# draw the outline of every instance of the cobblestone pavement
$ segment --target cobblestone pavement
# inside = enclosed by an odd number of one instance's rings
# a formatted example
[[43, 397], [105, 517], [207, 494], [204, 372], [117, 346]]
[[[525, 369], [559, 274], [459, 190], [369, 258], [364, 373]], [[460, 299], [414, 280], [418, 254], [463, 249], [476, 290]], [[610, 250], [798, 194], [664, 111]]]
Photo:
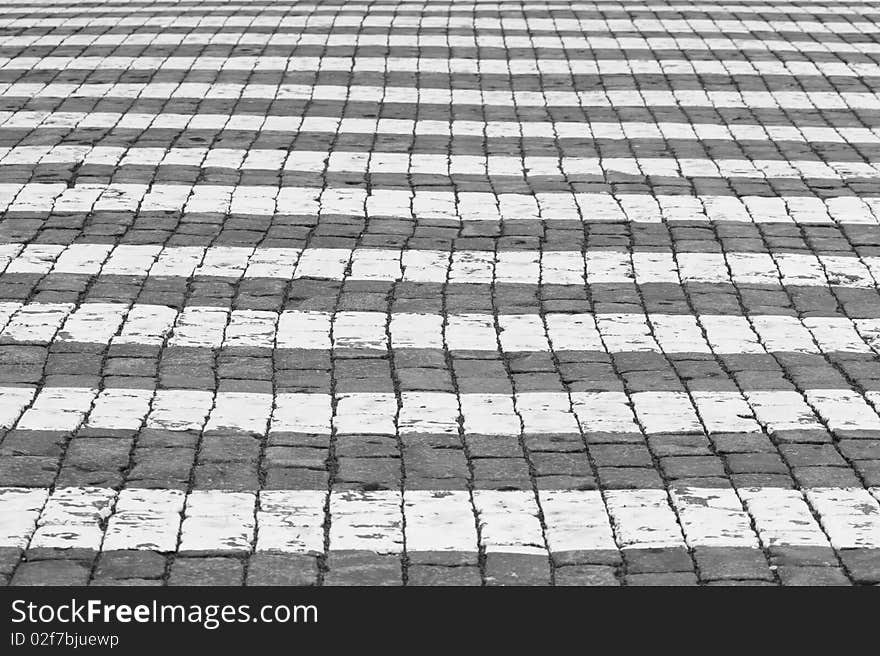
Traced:
[[328, 0], [2, 0], [0, 32], [0, 577], [14, 585], [365, 584], [428, 585], [877, 584], [880, 572], [880, 2], [813, 0], [570, 0]]

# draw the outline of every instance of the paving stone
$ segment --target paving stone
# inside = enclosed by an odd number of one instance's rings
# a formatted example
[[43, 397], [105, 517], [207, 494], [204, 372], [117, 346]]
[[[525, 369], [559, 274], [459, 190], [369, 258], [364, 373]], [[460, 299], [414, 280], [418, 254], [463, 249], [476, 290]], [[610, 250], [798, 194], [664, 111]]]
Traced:
[[485, 569], [487, 585], [541, 586], [550, 584], [550, 560], [544, 556], [508, 553], [487, 553]]
[[437, 565], [415, 565], [409, 567], [407, 585], [412, 586], [478, 586], [482, 584], [479, 569], [473, 566], [459, 566], [453, 567]]
[[166, 558], [162, 555], [155, 552], [143, 550], [131, 550], [127, 551], [105, 551], [99, 557], [94, 571], [92, 583], [105, 580], [140, 579], [159, 579], [163, 577], [166, 569]]
[[89, 580], [89, 568], [79, 561], [59, 560], [44, 560], [32, 562], [24, 562], [19, 565], [11, 579], [10, 585], [15, 586], [84, 586]]
[[7, 576], [11, 576], [22, 556], [22, 550], [15, 547], [0, 547], [0, 574]]
[[763, 552], [757, 549], [740, 548], [695, 547], [693, 551], [694, 557], [702, 581], [727, 580], [773, 580], [773, 576]]
[[282, 586], [286, 585], [299, 586], [317, 585], [319, 575], [317, 559], [313, 555], [257, 553], [249, 560], [247, 574], [247, 585], [256, 586]]
[[615, 568], [596, 565], [573, 565], [555, 569], [555, 584], [558, 586], [616, 586], [620, 584], [616, 576]]
[[878, 550], [873, 548], [865, 548], [861, 549], [842, 549], [837, 552], [849, 576], [855, 583], [864, 584], [875, 584], [880, 582], [880, 561], [878, 561]]
[[695, 574], [688, 572], [676, 572], [674, 573], [651, 573], [629, 574], [624, 578], [627, 586], [697, 586], [697, 578]]
[[776, 572], [783, 586], [847, 586], [851, 584], [845, 574], [840, 568], [830, 567], [779, 567]]
[[123, 578], [121, 579], [107, 578], [105, 579], [93, 579], [89, 584], [90, 587], [106, 587], [113, 586], [136, 587], [161, 587], [163, 584], [163, 580], [153, 579]]
[[403, 584], [401, 558], [397, 555], [390, 555], [365, 552], [338, 552], [330, 553], [327, 563], [327, 570], [324, 576], [323, 584], [329, 586], [398, 586]]
[[839, 566], [838, 556], [830, 546], [826, 547], [804, 546], [774, 545], [769, 548], [771, 563], [779, 567], [788, 567], [792, 569], [807, 568], [834, 568]]
[[479, 552], [462, 550], [448, 551], [411, 551], [407, 550], [407, 557], [410, 569], [415, 566], [420, 565], [432, 566], [453, 567], [470, 566], [477, 567], [479, 563]]
[[626, 549], [624, 553], [627, 574], [657, 573], [694, 572], [694, 564], [686, 548], [660, 548], [642, 549], [638, 548]]
[[175, 586], [184, 586], [203, 585], [208, 586], [241, 585], [243, 576], [243, 564], [239, 559], [224, 557], [176, 557], [171, 564], [168, 579], [168, 585]]
[[588, 549], [590, 550], [570, 551], [556, 551], [551, 554], [551, 558], [555, 567], [560, 567], [582, 565], [592, 565], [619, 566], [624, 562], [620, 551], [616, 549]]
[[740, 587], [744, 586], [755, 587], [774, 586], [775, 584], [771, 581], [760, 579], [739, 579], [737, 580], [721, 579], [719, 580], [707, 581], [706, 585], [711, 586]]
[[144, 588], [157, 588], [163, 586], [163, 581], [156, 579], [141, 579], [127, 578], [125, 579], [92, 579], [89, 583], [89, 587], [121, 587]]

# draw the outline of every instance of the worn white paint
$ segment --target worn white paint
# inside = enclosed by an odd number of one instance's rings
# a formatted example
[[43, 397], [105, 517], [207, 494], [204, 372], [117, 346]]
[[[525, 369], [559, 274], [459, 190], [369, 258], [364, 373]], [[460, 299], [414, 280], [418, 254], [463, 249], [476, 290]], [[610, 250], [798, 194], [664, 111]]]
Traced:
[[79, 548], [97, 550], [101, 548], [103, 532], [99, 523], [110, 515], [116, 494], [111, 488], [64, 488], [54, 492], [48, 499], [39, 516], [36, 529], [28, 546], [35, 548]]
[[266, 490], [259, 494], [259, 508], [256, 515], [259, 528], [255, 550], [307, 553], [319, 554], [323, 553], [324, 531], [324, 508], [327, 501], [327, 494], [319, 491], [305, 490]]
[[402, 497], [400, 491], [375, 491], [367, 492], [348, 491], [332, 493], [330, 497], [330, 541], [331, 549], [344, 550], [364, 550], [382, 553], [400, 553], [403, 549], [403, 526]]
[[610, 490], [605, 493], [606, 504], [619, 548], [664, 548], [685, 546], [684, 539], [676, 516], [671, 507], [667, 493], [663, 490]]
[[670, 496], [674, 508], [678, 516], [686, 541], [690, 546], [725, 547], [759, 547], [759, 540], [751, 525], [751, 521], [735, 491], [731, 488], [705, 489], [682, 488], [672, 490]]
[[[614, 32], [670, 31], [692, 33], [711, 33], [734, 31], [792, 31], [813, 34], [848, 34], [871, 33], [876, 24], [868, 21], [767, 20], [751, 19], [741, 20], [720, 18], [696, 20], [674, 18], [640, 19], [593, 19], [525, 17], [508, 17], [399, 15], [394, 17], [394, 26], [401, 28], [440, 27], [475, 30], [525, 30], [531, 33], [554, 33], [558, 31], [606, 31], [610, 29]], [[204, 16], [140, 16], [136, 15], [96, 17], [84, 15], [78, 18], [64, 17], [40, 19], [43, 27], [96, 27], [100, 26], [121, 27], [194, 27], [206, 24], [229, 27], [248, 27], [254, 23], [253, 16], [219, 15], [212, 20]], [[269, 15], [261, 17], [259, 22], [262, 26], [313, 28], [342, 27], [388, 27], [390, 21], [386, 15], [300, 15]], [[0, 19], [0, 27], [25, 27], [31, 24], [32, 18], [16, 18]]]
[[818, 515], [820, 524], [835, 548], [876, 548], [880, 542], [880, 501], [867, 490], [855, 488], [821, 488], [807, 490], [806, 495], [810, 504]]
[[[873, 164], [838, 161], [823, 163], [809, 161], [678, 159], [672, 158], [610, 158], [490, 155], [486, 156], [389, 153], [379, 152], [248, 150], [244, 149], [136, 148], [126, 150], [116, 147], [98, 146], [90, 147], [59, 145], [48, 150], [27, 146], [0, 148], [0, 165], [34, 165], [51, 162], [74, 165], [103, 164], [150, 166], [181, 165], [180, 160], [186, 158], [191, 166], [229, 169], [321, 173], [422, 173], [440, 176], [465, 175], [503, 175], [521, 177], [604, 176], [618, 174], [638, 176], [735, 178], [798, 177], [843, 180], [851, 178], [880, 179], [880, 168]], [[241, 205], [240, 210], [231, 206], [230, 211], [261, 214], [274, 212], [277, 189], [267, 194], [254, 187], [240, 189], [232, 198], [232, 203]], [[511, 220], [540, 218], [534, 198], [506, 196], [507, 205], [500, 208], [501, 214]], [[393, 206], [395, 196], [387, 196], [376, 202], [377, 207]], [[98, 201], [94, 194], [83, 200]], [[403, 192], [402, 199], [408, 200], [410, 193]], [[95, 248], [97, 255], [107, 248]], [[409, 202], [399, 204], [406, 209]]]
[[587, 491], [572, 490], [560, 491], [550, 491], [540, 490], [538, 496], [546, 527], [546, 537], [549, 550], [554, 553], [570, 551], [612, 550], [617, 549], [605, 505], [600, 492], [591, 490]]
[[179, 550], [184, 551], [251, 551], [255, 526], [255, 511], [256, 495], [252, 493], [197, 490], [187, 495], [183, 522], [181, 528]]
[[407, 552], [434, 551], [477, 552], [479, 547], [476, 527], [475, 510], [468, 491], [452, 491], [408, 490], [403, 495], [404, 502], [403, 511], [406, 521], [405, 533]]
[[329, 395], [322, 393], [286, 392], [278, 394], [195, 390], [130, 390], [50, 387], [41, 388], [28, 408], [35, 391], [28, 387], [0, 388], [0, 402], [6, 426], [29, 430], [71, 431], [81, 424], [102, 428], [136, 429], [141, 425], [170, 431], [211, 430], [260, 435], [270, 432], [330, 433], [331, 425], [339, 433], [393, 435], [399, 433], [457, 433], [460, 419], [467, 433], [493, 435], [517, 435], [524, 433], [639, 432], [639, 423], [648, 434], [683, 433], [737, 432], [823, 429], [820, 417], [838, 430], [879, 430], [878, 417], [872, 405], [880, 401], [878, 393], [869, 391], [863, 396], [847, 389], [806, 389], [805, 395], [785, 390], [710, 391], [694, 392], [636, 392], [629, 396], [621, 392], [524, 392], [513, 395], [500, 394], [429, 392], [403, 392], [399, 398], [393, 393], [344, 393], [337, 395], [334, 413]]
[[[132, 211], [239, 212], [260, 215], [289, 214], [322, 215], [387, 216], [419, 220], [492, 221], [538, 220], [652, 223], [671, 220], [814, 224], [878, 224], [878, 199], [838, 197], [825, 200], [792, 196], [778, 199], [783, 203], [777, 212], [767, 212], [756, 197], [658, 195], [654, 197], [634, 194], [539, 192], [534, 195], [480, 192], [398, 191], [381, 189], [369, 195], [364, 189], [344, 188], [197, 185], [175, 184], [92, 184], [69, 187], [53, 183], [9, 183], [0, 185], [0, 212], [90, 212], [94, 210]], [[124, 254], [138, 256], [137, 266], [132, 262], [133, 275], [140, 275], [154, 258], [151, 275], [190, 275], [205, 254], [186, 246], [170, 262], [167, 248], [157, 258], [155, 245], [126, 245]], [[75, 244], [77, 261], [71, 256], [65, 265], [73, 272], [92, 272], [104, 260], [111, 271], [127, 271], [113, 250], [108, 257], [106, 244], [97, 249], [88, 244]], [[65, 247], [49, 244], [30, 245], [10, 271], [24, 272], [44, 270], [40, 262], [54, 260]], [[235, 262], [215, 267], [210, 258], [262, 252], [238, 247], [216, 247], [217, 254], [206, 260], [205, 275], [223, 275]], [[293, 262], [276, 259], [285, 249], [270, 249], [267, 257], [252, 258], [260, 271], [274, 270], [279, 277]], [[253, 198], [272, 199], [273, 204], [255, 203]], [[529, 212], [510, 211], [517, 206], [530, 206]], [[648, 258], [640, 264], [647, 267], [652, 260]]]
[[[880, 490], [857, 488], [810, 488], [803, 490], [764, 488], [685, 488], [669, 490], [611, 490], [607, 492], [562, 490], [506, 491], [453, 491], [431, 490], [366, 492], [340, 491], [330, 494], [330, 550], [361, 550], [400, 554], [405, 539], [407, 551], [475, 552], [480, 545], [488, 552], [540, 554], [614, 549], [712, 546], [721, 547], [829, 546], [837, 548], [880, 548]], [[60, 488], [51, 493], [42, 488], [0, 488], [0, 546], [172, 551], [264, 551], [323, 554], [327, 491], [317, 490], [269, 490], [258, 493], [130, 489], [117, 492], [107, 488]], [[477, 523], [483, 541], [478, 544]]]
[[[862, 258], [848, 257], [848, 268], [858, 274], [843, 278], [827, 274], [824, 267], [831, 256], [804, 254], [785, 254], [788, 270], [797, 267], [798, 277], [780, 275], [775, 266], [780, 256], [758, 253], [681, 253], [674, 260], [671, 253], [592, 251], [583, 256], [579, 253], [540, 254], [536, 251], [454, 251], [451, 263], [447, 251], [414, 250], [313, 248], [303, 251], [290, 249], [289, 254], [298, 258], [291, 277], [342, 280], [472, 283], [569, 284], [586, 281], [591, 284], [636, 282], [640, 284], [688, 282], [736, 284], [823, 286], [874, 288], [873, 272], [880, 274], [880, 258], [873, 256]], [[289, 277], [290, 270], [265, 268], [260, 252], [245, 247], [166, 247], [149, 272], [148, 276], [208, 276], [234, 280], [257, 277]], [[75, 253], [83, 245], [75, 244], [65, 248], [60, 257], [42, 252], [42, 246], [27, 246], [7, 266], [5, 273], [21, 273], [19, 264], [26, 261], [29, 274], [71, 273], [62, 262], [65, 252]], [[6, 330], [24, 340], [46, 323], [43, 319], [23, 316], [11, 318]], [[202, 315], [193, 307], [193, 323], [222, 323], [221, 319]], [[69, 307], [51, 321], [59, 325], [73, 308]], [[215, 260], [209, 265], [198, 267], [195, 263], [201, 258]], [[662, 269], [655, 266], [660, 258], [667, 260]], [[256, 266], [252, 270], [248, 258], [254, 258]], [[48, 337], [38, 332], [35, 339]], [[39, 260], [33, 257], [39, 251]]]
[[103, 550], [144, 549], [162, 552], [171, 552], [176, 551], [186, 494], [179, 490], [151, 489], [132, 489], [121, 490], [117, 498], [113, 514], [108, 521], [103, 546]]
[[539, 508], [534, 493], [530, 491], [516, 491], [502, 492], [486, 490], [475, 490], [473, 496], [481, 532], [482, 543], [487, 553], [497, 552], [531, 554], [546, 554], [547, 548], [538, 514]]

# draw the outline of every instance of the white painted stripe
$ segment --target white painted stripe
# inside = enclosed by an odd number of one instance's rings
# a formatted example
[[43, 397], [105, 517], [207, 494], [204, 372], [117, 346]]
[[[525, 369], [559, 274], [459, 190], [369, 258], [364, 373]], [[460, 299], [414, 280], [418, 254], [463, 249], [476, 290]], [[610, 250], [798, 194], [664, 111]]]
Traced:
[[256, 524], [255, 515], [256, 494], [244, 492], [236, 492], [197, 490], [187, 495], [183, 521], [181, 525], [179, 551], [251, 551]]
[[[775, 391], [745, 390], [744, 395], [758, 422], [769, 432], [789, 430], [818, 429], [823, 428], [816, 414], [800, 394], [794, 391]], [[840, 390], [838, 398], [842, 401], [848, 397], [849, 390]], [[869, 425], [873, 424], [874, 415], [864, 417]]]
[[688, 546], [725, 547], [745, 547], [758, 548], [760, 544], [757, 536], [751, 525], [751, 518], [744, 509], [741, 501], [732, 488], [706, 489], [686, 489], [680, 490], [672, 490], [670, 495], [681, 525]]
[[[693, 404], [685, 393], [645, 391], [632, 394], [630, 398], [639, 421], [646, 433], [702, 433], [702, 427]], [[722, 396], [712, 396], [720, 400], [733, 399], [740, 399], [740, 394], [729, 393]]]
[[879, 430], [877, 411], [880, 392], [857, 393], [848, 389], [805, 389], [805, 397], [795, 391], [763, 390], [697, 392], [692, 399], [684, 392], [584, 392], [524, 392], [517, 395], [432, 392], [402, 392], [399, 402], [394, 393], [338, 393], [334, 412], [328, 393], [282, 392], [276, 394], [194, 390], [104, 390], [56, 387], [42, 387], [28, 408], [27, 403], [34, 394], [32, 387], [0, 387], [0, 416], [3, 428], [68, 432], [82, 426], [107, 429], [136, 429], [142, 425], [170, 431], [212, 430], [260, 435], [271, 432], [383, 434], [458, 433], [460, 421], [468, 434], [509, 435], [548, 433], [639, 432], [636, 418], [648, 434], [702, 433], [741, 432], [823, 429], [823, 420], [834, 430]]
[[546, 528], [545, 533], [549, 549], [553, 554], [569, 551], [612, 550], [617, 549], [606, 508], [600, 492], [595, 490], [585, 491], [574, 490], [556, 491], [539, 490], [538, 496]]
[[102, 390], [96, 397], [92, 408], [89, 414], [89, 422], [93, 424], [112, 430], [137, 430], [141, 425], [144, 419], [150, 412], [150, 402], [154, 397], [155, 393], [151, 390], [116, 388]]
[[820, 354], [828, 352], [880, 353], [880, 320], [835, 317], [799, 318], [783, 315], [732, 316], [623, 313], [548, 313], [542, 316], [535, 314], [453, 314], [362, 312], [331, 312], [288, 310], [280, 312], [244, 310], [205, 306], [188, 306], [179, 311], [166, 306], [142, 304], [85, 303], [76, 308], [71, 304], [3, 302], [0, 339], [32, 343], [75, 342], [84, 343], [162, 345], [204, 348], [237, 347], [318, 349], [347, 348], [382, 350], [406, 348], [493, 351], [505, 352], [586, 350], [620, 352], [638, 351], [662, 353], [719, 353], [748, 354], [774, 352]]
[[880, 504], [876, 495], [880, 490], [875, 488], [873, 497], [869, 490], [852, 488], [828, 489], [811, 489], [806, 492], [807, 498], [817, 513], [821, 525], [834, 548], [875, 548], [880, 542]]
[[404, 538], [403, 527], [402, 496], [399, 491], [373, 491], [369, 492], [347, 491], [332, 493], [329, 504], [330, 514], [330, 525], [329, 536], [331, 549], [348, 550], [364, 550], [382, 553], [398, 553], [402, 551]]
[[519, 57], [513, 59], [493, 58], [387, 57], [213, 56], [129, 57], [128, 56], [92, 56], [0, 57], [0, 70], [18, 71], [47, 70], [203, 71], [276, 72], [294, 73], [323, 71], [368, 72], [393, 72], [489, 75], [674, 75], [829, 76], [857, 77], [880, 75], [878, 64], [854, 62], [793, 62], [762, 60], [749, 61], [740, 59], [700, 60], [664, 59], [660, 58], [534, 59]]
[[[805, 254], [726, 253], [669, 253], [601, 251], [577, 252], [498, 251], [448, 251], [367, 249], [255, 249], [248, 247], [166, 247], [148, 270], [137, 264], [128, 271], [114, 265], [105, 271], [100, 260], [84, 265], [69, 263], [89, 249], [87, 243], [49, 249], [42, 245], [12, 246], [3, 274], [63, 274], [195, 277], [204, 276], [230, 279], [257, 278], [393, 281], [432, 283], [598, 284], [615, 283], [696, 283], [813, 286], [836, 286], [848, 288], [874, 288], [880, 269], [880, 256], [860, 258]], [[11, 319], [8, 334], [19, 340], [49, 341], [72, 308], [63, 304], [31, 307], [26, 312]], [[178, 331], [179, 346], [188, 344], [190, 331], [202, 332], [210, 325], [217, 332], [226, 320], [210, 308], [188, 310]], [[297, 263], [289, 266], [266, 267], [264, 258], [280, 254]], [[268, 315], [252, 315], [253, 330], [265, 333]], [[169, 316], [158, 317], [153, 328], [141, 324], [140, 330], [162, 331]], [[340, 321], [347, 322], [354, 316], [342, 314]], [[370, 332], [379, 336], [380, 328], [375, 325]], [[360, 339], [356, 328], [350, 339]], [[350, 332], [341, 324], [340, 335]], [[659, 328], [660, 335], [668, 335], [670, 331]]]
[[[37, 394], [31, 406], [25, 410], [15, 425], [20, 430], [47, 430], [67, 432], [76, 430], [83, 422], [99, 390], [82, 387], [51, 387], [41, 389]], [[13, 404], [20, 403], [20, 392], [14, 391], [12, 399]], [[5, 403], [5, 388], [1, 388], [3, 393]]]
[[11, 317], [2, 332], [10, 340], [24, 341], [47, 342], [52, 340], [65, 319], [74, 309], [73, 304], [47, 304], [47, 305], [23, 307]]
[[617, 543], [622, 549], [630, 548], [637, 549], [681, 547], [685, 545], [681, 530], [676, 516], [670, 505], [666, 490], [608, 490], [605, 494], [607, 509], [613, 526]]
[[669, 90], [549, 91], [482, 90], [391, 86], [359, 86], [280, 84], [202, 83], [193, 82], [175, 83], [149, 82], [144, 83], [87, 84], [83, 83], [18, 83], [0, 84], [0, 97], [51, 98], [148, 98], [234, 99], [239, 98], [285, 100], [308, 99], [319, 101], [394, 103], [417, 105], [453, 105], [547, 107], [697, 107], [775, 109], [835, 109], [880, 110], [880, 94], [868, 92], [733, 91]]
[[[529, 121], [487, 121], [458, 120], [450, 121], [424, 120], [284, 116], [237, 114], [178, 114], [172, 113], [54, 112], [29, 110], [0, 112], [0, 129], [77, 128], [111, 128], [145, 130], [150, 128], [184, 130], [242, 130], [262, 132], [301, 133], [430, 135], [508, 138], [532, 137], [551, 139], [591, 139], [614, 140], [651, 139], [745, 141], [780, 141], [803, 143], [818, 142], [880, 144], [880, 131], [867, 128], [764, 125], [756, 124], [724, 124], [625, 121], [621, 122]], [[205, 148], [175, 149], [175, 158], [165, 157], [170, 162], [193, 165], [204, 160]], [[89, 158], [95, 158], [90, 146], [74, 147], [79, 152], [89, 152]], [[33, 152], [49, 153], [49, 147], [27, 147]], [[241, 166], [250, 166], [249, 162], [243, 161]], [[214, 165], [224, 164], [214, 159]], [[239, 157], [236, 150], [229, 153]]]
[[50, 495], [37, 520], [36, 529], [31, 537], [29, 547], [34, 548], [63, 548], [71, 546], [97, 551], [101, 549], [103, 533], [100, 523], [110, 515], [116, 495], [114, 490], [106, 488], [63, 488]]
[[473, 497], [481, 532], [482, 543], [486, 553], [500, 552], [505, 553], [538, 554], [548, 553], [539, 517], [539, 507], [534, 494], [530, 491], [512, 491], [506, 492], [487, 490], [474, 490]]
[[[69, 187], [61, 183], [0, 183], [0, 212], [62, 212], [85, 213], [96, 211], [134, 212], [241, 213], [262, 216], [285, 214], [316, 216], [337, 215], [402, 218], [411, 220], [494, 221], [533, 220], [656, 223], [673, 220], [759, 223], [832, 224], [878, 224], [880, 198], [841, 197], [824, 200], [815, 197], [785, 196], [776, 198], [699, 195], [701, 196], [552, 192], [538, 192], [533, 195], [512, 193], [415, 191], [410, 190], [345, 188], [153, 184], [85, 184]], [[119, 269], [134, 269], [152, 259], [149, 253], [158, 246], [129, 246], [125, 257], [118, 258]], [[34, 250], [35, 266], [63, 249], [59, 245], [43, 244]], [[85, 270], [109, 245], [88, 245], [89, 257], [78, 263]], [[183, 261], [193, 260], [197, 251], [177, 247]], [[267, 269], [284, 264], [265, 259]], [[136, 262], [126, 256], [138, 252], [142, 255]], [[2, 247], [2, 256], [13, 247]], [[81, 251], [86, 245], [75, 245]]]
[[[709, 433], [739, 432], [746, 433], [757, 432], [761, 430], [761, 425], [757, 417], [757, 411], [751, 407], [746, 399], [736, 394], [719, 394], [715, 392], [697, 391], [692, 393], [692, 404], [696, 410], [696, 415], [686, 404], [678, 403], [685, 407], [684, 412], [689, 422], [687, 429], [693, 432], [700, 432], [697, 426], [701, 423]], [[661, 396], [653, 398], [661, 402], [665, 399]]]
[[754, 523], [761, 542], [766, 547], [795, 545], [825, 547], [830, 546], [828, 538], [822, 530], [813, 515], [809, 505], [800, 491], [781, 488], [740, 488], [738, 493]]
[[540, 34], [523, 35], [509, 34], [410, 34], [400, 33], [314, 34], [298, 32], [285, 33], [235, 32], [216, 32], [206, 31], [187, 33], [139, 31], [135, 33], [14, 35], [4, 36], [3, 45], [10, 47], [53, 46], [116, 46], [120, 45], [161, 46], [220, 44], [228, 45], [327, 46], [373, 46], [419, 48], [507, 48], [573, 51], [578, 50], [688, 50], [714, 52], [722, 50], [767, 52], [844, 53], [870, 54], [880, 52], [880, 44], [872, 41], [849, 43], [837, 40], [832, 41], [714, 36], [675, 36], [653, 37], [572, 34], [563, 36]]
[[[720, 489], [714, 488], [683, 488], [671, 490], [613, 490], [603, 493], [588, 491], [541, 491], [538, 498], [530, 491], [474, 491], [472, 502], [467, 491], [380, 491], [374, 492], [334, 491], [330, 496], [330, 551], [355, 550], [395, 553], [418, 551], [476, 552], [480, 545], [488, 552], [543, 554], [560, 552], [615, 549], [713, 546], [722, 547], [828, 546], [839, 548], [880, 548], [880, 502], [863, 488], [812, 488], [802, 491], [773, 488]], [[269, 551], [318, 554], [324, 552], [323, 527], [327, 491], [318, 490], [245, 492], [160, 490], [81, 488], [59, 488], [50, 494], [46, 489], [0, 488], [0, 546], [152, 550], [167, 552], [180, 551]], [[482, 543], [478, 544], [474, 518], [480, 525]]]
[[461, 491], [450, 491], [406, 490], [403, 495], [404, 501], [403, 513], [406, 519], [406, 547], [408, 552], [433, 551], [478, 552], [479, 547], [477, 528], [476, 511], [468, 493]]
[[272, 413], [273, 399], [268, 395], [256, 395], [240, 392], [221, 392], [214, 397], [214, 406], [211, 410], [204, 430], [245, 432], [260, 435], [266, 434], [269, 418]]
[[[606, 176], [612, 174], [693, 178], [825, 178], [839, 180], [851, 178], [880, 178], [880, 166], [867, 162], [793, 160], [789, 161], [732, 159], [618, 158], [476, 155], [414, 154], [387, 152], [353, 152], [287, 151], [275, 149], [140, 148], [63, 146], [49, 148], [38, 146], [18, 146], [10, 149], [0, 148], [0, 165], [75, 164], [87, 165], [156, 167], [163, 166], [186, 166], [240, 170], [262, 170], [319, 173], [366, 173], [373, 174], [404, 173], [440, 176], [465, 175], [534, 177]], [[251, 205], [263, 202], [271, 213], [275, 206], [275, 199], [258, 187], [239, 188], [238, 194], [247, 194]]]
[[320, 554], [324, 549], [324, 508], [327, 502], [327, 494], [309, 490], [264, 490], [259, 495], [259, 509], [256, 516], [259, 529], [256, 546], [256, 551], [275, 551]]
[[36, 388], [24, 387], [17, 388], [0, 388], [0, 426], [5, 427], [12, 427], [32, 401], [36, 393]]
[[153, 489], [126, 489], [119, 492], [114, 509], [113, 515], [109, 518], [103, 544], [103, 550], [150, 550], [162, 552], [171, 552], [176, 551], [186, 494], [179, 490]]
[[49, 496], [49, 490], [40, 488], [0, 488], [0, 545], [22, 549], [27, 547], [31, 537], [36, 529], [40, 514]]
[[289, 15], [301, 12], [311, 15], [329, 13], [337, 15], [411, 11], [427, 14], [438, 12], [445, 14], [470, 14], [476, 11], [589, 11], [610, 12], [614, 11], [664, 13], [696, 12], [711, 13], [764, 14], [783, 13], [857, 15], [862, 16], [879, 13], [875, 8], [850, 2], [837, 5], [821, 0], [822, 4], [798, 3], [793, 5], [684, 3], [666, 4], [649, 3], [637, 4], [614, 2], [567, 3], [553, 2], [520, 3], [512, 2], [450, 2], [432, 6], [421, 1], [396, 3], [321, 5], [292, 2], [269, 3], [264, 0], [249, 2], [211, 2], [188, 5], [177, 3], [151, 3], [135, 7], [136, 0], [121, 0], [112, 3], [94, 3], [100, 6], [84, 7], [68, 0], [49, 0], [39, 5], [20, 3], [2, 3], [12, 13], [35, 13], [48, 15], [64, 13], [83, 15], [98, 13], [109, 15], [117, 13], [132, 14], [168, 11], [181, 15], [188, 13], [208, 13], [214, 10], [282, 11]]
[[[130, 27], [182, 28], [203, 26], [300, 28], [311, 29], [335, 28], [446, 29], [483, 31], [508, 31], [519, 30], [538, 33], [566, 31], [583, 32], [645, 32], [702, 33], [766, 31], [829, 35], [842, 34], [873, 34], [877, 23], [866, 21], [766, 20], [752, 19], [741, 20], [716, 18], [692, 19], [627, 19], [619, 18], [575, 19], [569, 18], [450, 16], [396, 15], [390, 18], [382, 15], [318, 15], [210, 16], [194, 16], [166, 15], [162, 16], [125, 16], [40, 18], [41, 28]], [[0, 19], [0, 27], [9, 28], [32, 27], [33, 19], [29, 17]]]
[[816, 389], [807, 391], [806, 396], [809, 403], [832, 430], [864, 429], [870, 427], [870, 430], [880, 430], [880, 418], [872, 410], [861, 395], [854, 392], [841, 393], [835, 390], [828, 390]]
[[[144, 424], [147, 428], [153, 428], [172, 431], [200, 431], [204, 426], [214, 404], [214, 394], [210, 392], [193, 390], [178, 393], [174, 390], [158, 390], [154, 393], [150, 410], [146, 417]], [[94, 420], [90, 419], [90, 425], [101, 428], [100, 420]], [[262, 398], [256, 400], [263, 407], [265, 402]]]

